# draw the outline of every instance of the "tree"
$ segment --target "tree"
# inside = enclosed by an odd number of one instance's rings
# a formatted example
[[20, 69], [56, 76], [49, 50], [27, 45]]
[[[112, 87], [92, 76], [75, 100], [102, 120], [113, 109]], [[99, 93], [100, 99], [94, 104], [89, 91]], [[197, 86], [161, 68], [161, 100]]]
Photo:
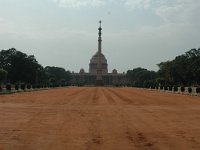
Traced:
[[149, 84], [154, 82], [152, 81], [154, 81], [156, 76], [156, 72], [147, 70], [148, 69], [140, 68], [136, 68], [132, 70], [128, 70], [127, 72], [127, 76], [129, 79], [132, 85], [132, 86], [141, 87], [148, 86], [152, 86]]
[[6, 79], [8, 73], [6, 73], [8, 72], [2, 69], [0, 69], [0, 83], [4, 80]]
[[58, 85], [69, 85], [70, 83], [69, 84], [71, 77], [71, 73], [68, 71], [67, 71], [63, 68], [51, 66], [47, 66], [46, 68], [45, 66], [45, 70], [47, 74], [49, 79], [50, 79], [50, 84], [55, 85], [55, 84]]
[[6, 50], [2, 50], [0, 53], [0, 68], [2, 68], [8, 72], [8, 78], [6, 79], [12, 83], [21, 82], [34, 84], [36, 82], [36, 78], [40, 78], [37, 76], [39, 75], [38, 70], [44, 70], [43, 68], [37, 61], [33, 55], [28, 56], [27, 54], [21, 52], [16, 50], [17, 49], [11, 48], [13, 49]]
[[165, 84], [169, 85], [173, 84], [174, 85], [185, 85], [200, 84], [200, 49], [191, 49], [191, 50], [182, 55], [175, 57], [175, 59], [171, 61], [163, 62], [162, 62], [159, 64], [158, 65], [159, 68], [158, 75], [159, 78], [164, 79]]

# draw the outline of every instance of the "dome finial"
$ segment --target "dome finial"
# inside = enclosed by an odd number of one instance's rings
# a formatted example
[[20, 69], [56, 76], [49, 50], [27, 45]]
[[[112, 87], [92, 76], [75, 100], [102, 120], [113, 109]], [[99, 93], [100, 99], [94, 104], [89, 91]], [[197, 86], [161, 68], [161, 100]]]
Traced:
[[99, 22], [100, 26], [99, 27], [101, 28], [102, 21], [100, 20]]

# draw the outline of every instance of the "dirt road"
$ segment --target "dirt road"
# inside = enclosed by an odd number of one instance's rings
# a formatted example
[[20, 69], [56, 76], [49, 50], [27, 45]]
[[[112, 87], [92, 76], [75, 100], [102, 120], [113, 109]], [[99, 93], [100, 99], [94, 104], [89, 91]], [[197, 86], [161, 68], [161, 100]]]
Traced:
[[71, 88], [51, 90], [0, 96], [0, 150], [200, 150], [200, 98], [188, 96], [180, 95], [128, 88]]

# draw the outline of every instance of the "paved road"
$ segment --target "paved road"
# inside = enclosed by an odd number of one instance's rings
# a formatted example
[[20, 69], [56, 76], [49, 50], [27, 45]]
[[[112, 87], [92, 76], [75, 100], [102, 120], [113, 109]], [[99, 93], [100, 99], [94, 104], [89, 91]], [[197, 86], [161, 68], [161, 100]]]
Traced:
[[0, 150], [160, 150], [200, 150], [200, 98], [188, 96], [180, 95], [128, 88], [86, 88], [71, 88], [51, 90], [0, 96]]

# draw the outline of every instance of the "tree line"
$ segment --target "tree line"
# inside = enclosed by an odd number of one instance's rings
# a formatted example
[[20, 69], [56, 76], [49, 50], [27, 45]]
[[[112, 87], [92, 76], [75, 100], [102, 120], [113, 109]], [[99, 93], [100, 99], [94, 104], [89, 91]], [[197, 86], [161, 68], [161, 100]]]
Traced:
[[200, 83], [200, 48], [198, 49], [192, 49], [188, 51], [184, 54], [178, 56], [174, 59], [170, 61], [162, 62], [158, 64], [159, 69], [157, 72], [148, 70], [143, 68], [136, 68], [132, 70], [128, 70], [127, 73], [128, 78], [130, 82], [129, 81], [129, 86], [142, 87], [151, 87], [166, 86], [170, 87], [171, 86], [198, 86]]
[[71, 75], [69, 71], [67, 71], [63, 68], [51, 66], [44, 67], [40, 64], [39, 64], [34, 55], [28, 55], [19, 51], [14, 48], [10, 48], [12, 49], [5, 50], [1, 50], [0, 53], [0, 84], [3, 83], [18, 84], [22, 84], [38, 86], [61, 86], [68, 85], [70, 82]]
[[[63, 68], [52, 66], [48, 66], [44, 67], [40, 64], [39, 64], [34, 55], [28, 55], [15, 49], [16, 48], [12, 48], [7, 50], [0, 50], [0, 85], [2, 83], [34, 85], [35, 86], [53, 86], [51, 87], [70, 85], [71, 75], [70, 71], [67, 71]], [[200, 83], [200, 48], [198, 49], [192, 49], [183, 54], [176, 57], [172, 60], [159, 63], [158, 66], [159, 67], [158, 71], [151, 71], [144, 68], [136, 68], [132, 70], [128, 70], [126, 75], [129, 81], [127, 86], [141, 87], [145, 87], [147, 88], [152, 87], [169, 86], [167, 87], [174, 86], [198, 86]]]

